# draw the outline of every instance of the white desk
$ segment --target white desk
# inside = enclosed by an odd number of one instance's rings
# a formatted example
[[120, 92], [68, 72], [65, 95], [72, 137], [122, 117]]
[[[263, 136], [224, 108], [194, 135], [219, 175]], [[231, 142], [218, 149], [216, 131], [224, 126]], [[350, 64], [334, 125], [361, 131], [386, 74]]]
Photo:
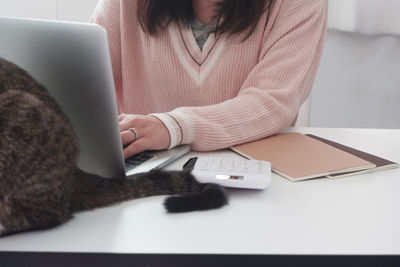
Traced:
[[[218, 210], [180, 214], [167, 214], [162, 207], [163, 196], [129, 201], [114, 206], [76, 214], [74, 218], [60, 226], [49, 230], [25, 233], [0, 239], [0, 251], [27, 251], [129, 253], [175, 253], [238, 254], [400, 254], [400, 168], [376, 173], [345, 178], [337, 180], [321, 179], [293, 183], [273, 174], [271, 186], [265, 191], [230, 190], [230, 205]], [[291, 131], [314, 134], [400, 163], [400, 130], [295, 128]], [[202, 153], [193, 153], [175, 163], [172, 167], [181, 167], [188, 157]], [[237, 156], [229, 151], [221, 151], [214, 154]]]

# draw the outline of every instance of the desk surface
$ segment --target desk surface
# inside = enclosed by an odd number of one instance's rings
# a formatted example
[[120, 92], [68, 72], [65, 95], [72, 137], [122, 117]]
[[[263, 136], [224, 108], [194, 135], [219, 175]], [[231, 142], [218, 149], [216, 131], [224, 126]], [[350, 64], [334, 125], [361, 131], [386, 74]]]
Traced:
[[[230, 190], [230, 205], [218, 210], [180, 214], [167, 214], [162, 207], [163, 196], [159, 196], [129, 201], [110, 207], [75, 214], [74, 218], [60, 226], [49, 230], [25, 233], [0, 239], [0, 251], [91, 252], [132, 253], [176, 253], [239, 254], [400, 254], [400, 168], [376, 173], [356, 176], [335, 180], [325, 178], [299, 182], [291, 182], [273, 173], [271, 186], [266, 191], [238, 190]], [[400, 163], [400, 130], [305, 128], [292, 128], [291, 131], [314, 134], [382, 157]], [[180, 168], [189, 156], [205, 154], [192, 152], [174, 164], [170, 168]], [[225, 150], [211, 153], [213, 154], [236, 157], [232, 152]]]

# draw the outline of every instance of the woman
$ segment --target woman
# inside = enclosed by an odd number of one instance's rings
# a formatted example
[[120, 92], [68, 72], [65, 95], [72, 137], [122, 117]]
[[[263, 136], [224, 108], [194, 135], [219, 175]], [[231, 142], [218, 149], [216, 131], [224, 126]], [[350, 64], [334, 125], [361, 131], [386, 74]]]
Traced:
[[222, 0], [101, 0], [90, 21], [104, 26], [108, 33], [120, 115], [119, 120], [125, 158], [148, 149], [166, 149], [182, 144], [190, 144], [193, 150], [208, 151], [256, 140], [276, 133], [295, 123], [298, 110], [310, 92], [320, 58], [326, 31], [327, 0], [248, 0], [244, 1]]

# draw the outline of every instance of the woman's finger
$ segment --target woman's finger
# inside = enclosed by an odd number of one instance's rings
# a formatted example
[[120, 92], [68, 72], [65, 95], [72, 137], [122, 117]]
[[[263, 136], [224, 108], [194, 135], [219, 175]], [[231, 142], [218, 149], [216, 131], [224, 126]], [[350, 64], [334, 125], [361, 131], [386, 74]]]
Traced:
[[126, 114], [122, 113], [118, 116], [118, 121], [120, 122], [124, 119], [126, 118]]
[[139, 131], [134, 128], [128, 128], [130, 129], [121, 132], [121, 136], [122, 144], [125, 146], [135, 141], [141, 137], [140, 135], [139, 137]]
[[133, 142], [125, 148], [124, 148], [123, 152], [124, 154], [124, 158], [126, 159], [132, 156], [142, 152], [148, 149], [148, 143], [146, 138], [140, 138]]
[[119, 122], [120, 132], [122, 132], [127, 130], [131, 127], [133, 127], [133, 125], [131, 125], [130, 119], [129, 121], [126, 117], [125, 119], [123, 119]]
[[121, 132], [133, 127], [137, 128], [141, 128], [144, 121], [144, 116], [140, 115], [126, 115], [120, 122], [119, 120], [120, 132]]

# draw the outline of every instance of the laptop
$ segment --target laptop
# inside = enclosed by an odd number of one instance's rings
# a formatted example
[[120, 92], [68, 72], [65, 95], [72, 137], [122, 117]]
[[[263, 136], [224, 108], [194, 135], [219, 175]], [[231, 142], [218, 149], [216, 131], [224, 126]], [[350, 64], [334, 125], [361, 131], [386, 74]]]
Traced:
[[77, 135], [80, 151], [78, 163], [78, 167], [85, 171], [106, 177], [122, 177], [163, 167], [187, 153], [191, 149], [186, 145], [163, 151], [147, 151], [124, 161], [123, 150], [118, 121], [118, 113], [109, 48], [106, 30], [99, 25], [80, 23], [0, 17], [0, 57], [10, 61], [24, 69], [38, 81], [45, 86], [67, 115]]

